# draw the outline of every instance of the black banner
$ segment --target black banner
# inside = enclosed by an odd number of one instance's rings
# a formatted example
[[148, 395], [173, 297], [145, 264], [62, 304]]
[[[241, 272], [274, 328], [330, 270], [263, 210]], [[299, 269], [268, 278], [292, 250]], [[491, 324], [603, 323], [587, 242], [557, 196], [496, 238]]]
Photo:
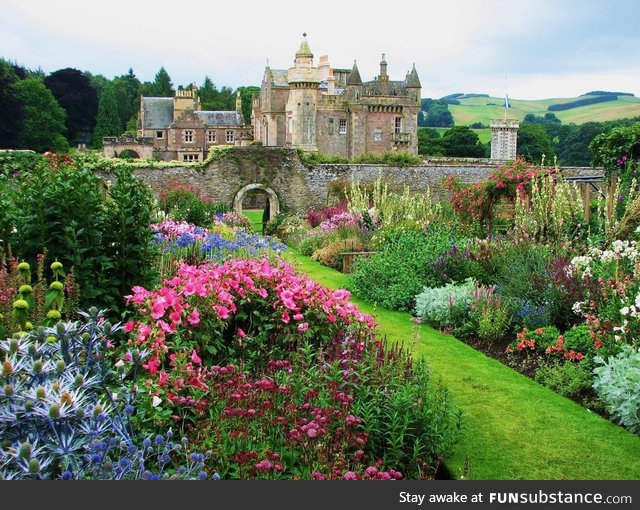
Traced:
[[140, 508], [158, 510], [168, 509], [179, 510], [195, 507], [206, 509], [222, 508], [299, 509], [351, 510], [362, 509], [403, 509], [544, 508], [595, 508], [604, 505], [610, 507], [637, 508], [640, 501], [640, 483], [636, 481], [394, 481], [206, 481], [118, 482], [116, 487], [105, 489], [104, 482], [86, 481], [74, 482], [54, 481], [41, 482], [7, 481], [0, 485], [0, 492], [5, 502], [15, 501], [25, 504], [30, 508], [37, 504], [58, 506], [65, 509], [94, 507], [99, 503], [118, 509]]

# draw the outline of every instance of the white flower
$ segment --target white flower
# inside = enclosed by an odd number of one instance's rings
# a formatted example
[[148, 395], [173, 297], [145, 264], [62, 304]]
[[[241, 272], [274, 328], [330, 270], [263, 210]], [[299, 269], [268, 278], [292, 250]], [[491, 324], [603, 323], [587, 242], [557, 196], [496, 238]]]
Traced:
[[572, 309], [573, 313], [577, 315], [581, 315], [582, 314], [582, 310], [583, 302], [578, 301], [573, 304]]
[[622, 253], [629, 245], [628, 241], [615, 240], [612, 244], [612, 248], [614, 252], [618, 253]]
[[616, 253], [612, 251], [606, 250], [600, 255], [600, 261], [606, 263], [606, 262], [610, 262], [616, 259]]
[[123, 368], [125, 365], [123, 360], [122, 359], [115, 363], [115, 367], [118, 368]]
[[620, 314], [624, 316], [628, 315], [629, 313], [629, 307], [624, 307], [620, 309]]
[[152, 399], [152, 407], [157, 407], [161, 404], [162, 400], [157, 396], [154, 395]]
[[616, 342], [620, 342], [621, 338], [619, 335], [614, 335], [614, 338]]
[[638, 294], [635, 299], [635, 306], [638, 308], [640, 308], [640, 294]]

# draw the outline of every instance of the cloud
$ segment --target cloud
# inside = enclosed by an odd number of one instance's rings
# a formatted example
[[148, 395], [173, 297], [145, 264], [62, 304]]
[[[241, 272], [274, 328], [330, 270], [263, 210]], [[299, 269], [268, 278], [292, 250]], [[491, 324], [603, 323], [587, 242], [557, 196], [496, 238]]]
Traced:
[[571, 95], [601, 87], [580, 81], [586, 78], [619, 85], [622, 90], [640, 91], [640, 41], [632, 28], [638, 25], [638, 3], [634, 0], [529, 1], [525, 0], [450, 0], [436, 3], [407, 0], [395, 8], [380, 9], [376, 4], [364, 0], [317, 6], [311, 11], [297, 0], [265, 1], [249, 0], [239, 3], [192, 0], [184, 4], [114, 0], [106, 4], [76, 0], [54, 3], [47, 0], [3, 0], [3, 18], [0, 22], [0, 45], [7, 58], [50, 72], [63, 67], [74, 67], [110, 77], [125, 73], [131, 66], [142, 81], [152, 80], [159, 67], [164, 66], [176, 84], [201, 83], [206, 74], [219, 86], [259, 85], [267, 58], [273, 68], [289, 68], [305, 31], [316, 57], [327, 53], [333, 66], [350, 68], [355, 58], [364, 79], [371, 79], [378, 73], [381, 54], [386, 52], [391, 79], [401, 79], [415, 61], [423, 86], [423, 96], [435, 97], [456, 91], [502, 93], [505, 74], [525, 97], [538, 97], [542, 90], [573, 88]]

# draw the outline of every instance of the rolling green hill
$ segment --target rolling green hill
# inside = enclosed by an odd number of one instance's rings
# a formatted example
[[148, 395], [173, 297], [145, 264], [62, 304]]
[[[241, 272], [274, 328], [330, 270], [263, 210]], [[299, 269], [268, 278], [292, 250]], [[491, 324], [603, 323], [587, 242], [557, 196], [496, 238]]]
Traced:
[[[566, 110], [553, 112], [564, 124], [573, 123], [580, 124], [591, 121], [598, 122], [640, 116], [640, 98], [631, 96], [619, 96], [617, 100], [576, 107]], [[460, 105], [449, 105], [449, 110], [452, 114], [456, 125], [469, 125], [478, 121], [488, 126], [492, 119], [504, 118], [504, 98], [488, 97], [471, 97], [460, 99]], [[541, 116], [548, 112], [547, 108], [551, 105], [571, 102], [587, 96], [583, 96], [579, 98], [559, 98], [536, 100], [527, 100], [509, 99], [511, 107], [508, 112], [508, 117], [522, 120], [526, 114], [531, 113]]]

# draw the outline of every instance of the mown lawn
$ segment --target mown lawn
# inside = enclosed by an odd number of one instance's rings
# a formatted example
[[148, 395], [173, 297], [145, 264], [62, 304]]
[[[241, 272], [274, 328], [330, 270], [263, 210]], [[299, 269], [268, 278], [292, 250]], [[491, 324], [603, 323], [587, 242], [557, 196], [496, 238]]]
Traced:
[[243, 214], [249, 218], [253, 224], [253, 228], [254, 232], [262, 233], [262, 223], [263, 211], [262, 209], [256, 210], [248, 209], [250, 210], [242, 210]]
[[[568, 399], [558, 395], [450, 336], [441, 333], [425, 325], [417, 325], [410, 321], [410, 314], [381, 309], [354, 297], [354, 301], [362, 311], [376, 317], [381, 333], [394, 340], [410, 343], [418, 337], [413, 347], [415, 355], [427, 355], [434, 380], [445, 384], [458, 404], [465, 412], [465, 432], [447, 465], [453, 477], [460, 478], [466, 461], [468, 466], [467, 479], [640, 479], [640, 438], [588, 411]], [[287, 254], [288, 259], [311, 278], [330, 288], [346, 288], [348, 281], [347, 276], [292, 251]]]

